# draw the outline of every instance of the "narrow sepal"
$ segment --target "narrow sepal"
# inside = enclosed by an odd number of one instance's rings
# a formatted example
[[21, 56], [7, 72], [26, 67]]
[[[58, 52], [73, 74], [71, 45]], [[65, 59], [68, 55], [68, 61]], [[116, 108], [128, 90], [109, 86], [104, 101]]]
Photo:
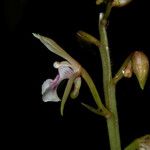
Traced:
[[81, 103], [85, 108], [94, 113], [98, 115], [104, 116], [104, 115], [99, 109], [95, 109], [95, 108], [87, 104], [83, 103]]
[[97, 46], [100, 46], [100, 44], [99, 40], [95, 38], [95, 37], [90, 34], [83, 31], [78, 31], [77, 34], [80, 39], [87, 42], [91, 44], [93, 44]]
[[60, 108], [60, 112], [63, 117], [64, 107], [65, 105], [69, 95], [72, 87], [75, 79], [76, 77], [75, 73], [68, 81], [63, 95]]

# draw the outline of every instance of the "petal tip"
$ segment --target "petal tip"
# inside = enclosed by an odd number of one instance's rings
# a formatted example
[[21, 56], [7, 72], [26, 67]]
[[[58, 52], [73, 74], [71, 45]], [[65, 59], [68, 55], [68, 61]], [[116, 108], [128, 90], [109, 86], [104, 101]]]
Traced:
[[145, 86], [146, 82], [147, 81], [140, 80], [138, 79], [140, 86], [140, 87], [143, 91]]
[[63, 118], [64, 115], [64, 109], [62, 108], [60, 108], [60, 113]]
[[43, 95], [42, 99], [44, 103], [45, 102], [59, 102], [60, 100], [58, 97], [54, 98], [49, 97], [51, 96], [48, 97]]
[[32, 35], [38, 39], [40, 39], [40, 35], [35, 33], [32, 33]]

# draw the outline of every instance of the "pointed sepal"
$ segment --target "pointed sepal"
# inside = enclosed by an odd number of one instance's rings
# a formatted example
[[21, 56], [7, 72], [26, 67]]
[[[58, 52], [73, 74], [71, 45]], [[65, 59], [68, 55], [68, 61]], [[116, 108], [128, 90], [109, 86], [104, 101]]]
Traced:
[[68, 81], [63, 95], [60, 108], [60, 112], [63, 117], [64, 108], [69, 95], [75, 79], [77, 77], [75, 73]]
[[100, 44], [99, 40], [90, 34], [83, 31], [78, 31], [77, 34], [80, 39], [88, 43], [93, 44], [99, 47], [100, 45]]

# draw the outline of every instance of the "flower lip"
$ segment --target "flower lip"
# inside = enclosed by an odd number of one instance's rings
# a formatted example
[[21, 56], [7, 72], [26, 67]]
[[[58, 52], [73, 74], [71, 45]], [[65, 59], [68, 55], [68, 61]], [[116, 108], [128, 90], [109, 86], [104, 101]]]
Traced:
[[54, 80], [50, 79], [48, 79], [43, 83], [42, 88], [42, 98], [44, 102], [52, 101], [55, 102], [61, 101], [60, 100], [58, 96], [56, 90], [57, 92], [57, 86], [59, 79], [58, 81], [58, 76], [56, 76], [56, 78]]

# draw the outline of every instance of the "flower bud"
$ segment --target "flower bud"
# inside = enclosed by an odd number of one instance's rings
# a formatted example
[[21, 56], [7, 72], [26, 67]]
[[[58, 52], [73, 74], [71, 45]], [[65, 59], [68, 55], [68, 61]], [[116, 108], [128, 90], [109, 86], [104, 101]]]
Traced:
[[150, 135], [146, 135], [138, 139], [139, 145], [139, 150], [149, 150], [150, 148]]
[[125, 148], [125, 150], [134, 150], [132, 149], [137, 150], [150, 150], [150, 134], [148, 134], [146, 135], [136, 139]]
[[143, 52], [139, 51], [135, 51], [132, 57], [132, 67], [133, 71], [137, 78], [139, 82], [141, 89], [144, 89], [145, 84], [148, 76], [149, 68], [149, 62], [147, 57]]
[[130, 0], [114, 0], [113, 2], [113, 6], [116, 7], [122, 7], [126, 5], [132, 1]]

